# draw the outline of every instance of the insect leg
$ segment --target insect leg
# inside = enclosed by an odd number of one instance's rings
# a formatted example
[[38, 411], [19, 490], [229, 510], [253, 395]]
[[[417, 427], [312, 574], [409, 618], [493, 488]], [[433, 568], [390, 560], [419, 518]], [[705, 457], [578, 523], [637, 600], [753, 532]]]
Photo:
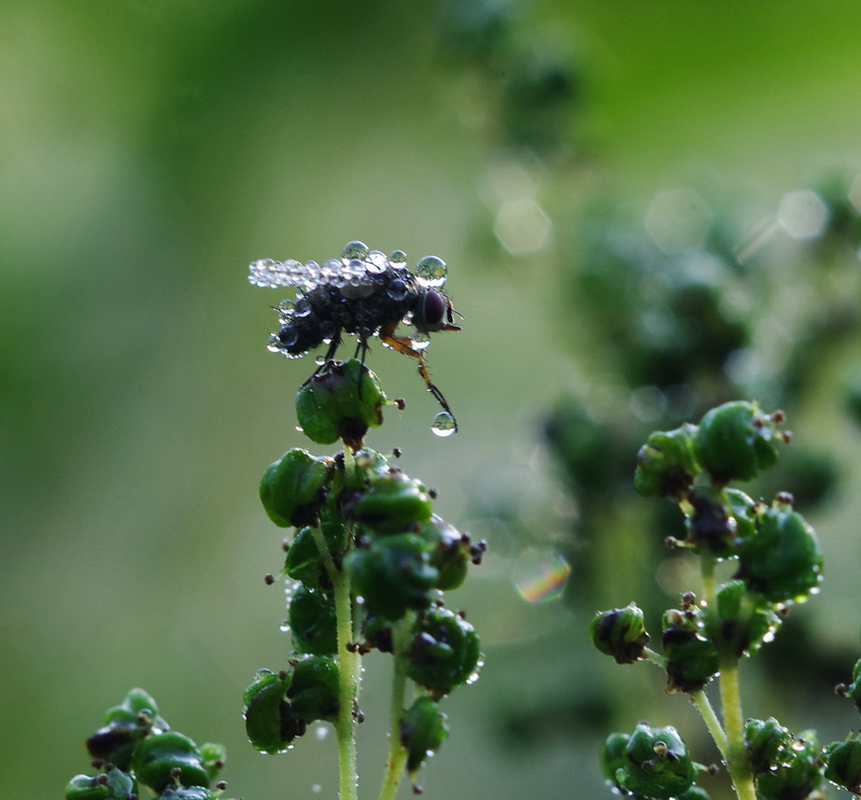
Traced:
[[339, 329], [333, 337], [327, 349], [323, 362], [319, 364], [311, 376], [307, 379], [303, 385], [303, 387], [311, 381], [313, 377], [320, 373], [333, 358], [337, 349], [341, 343], [341, 330]]
[[458, 430], [456, 419], [445, 397], [431, 379], [426, 366], [423, 351], [417, 350], [412, 346], [412, 342], [408, 337], [396, 336], [394, 332], [397, 323], [383, 326], [378, 335], [381, 340], [398, 352], [414, 358], [418, 361], [418, 371], [425, 382], [428, 390], [435, 398], [439, 404], [451, 417], [454, 424], [454, 433]]

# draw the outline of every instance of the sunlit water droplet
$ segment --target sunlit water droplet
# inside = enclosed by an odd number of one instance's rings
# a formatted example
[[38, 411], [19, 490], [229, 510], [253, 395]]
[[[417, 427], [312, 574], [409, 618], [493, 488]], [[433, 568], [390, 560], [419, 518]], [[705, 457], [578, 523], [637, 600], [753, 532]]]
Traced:
[[434, 434], [441, 437], [448, 437], [456, 432], [456, 424], [453, 416], [448, 412], [442, 411], [435, 416], [431, 427]]
[[284, 619], [279, 626], [279, 630], [284, 633], [289, 633], [291, 629], [289, 621]]
[[394, 250], [389, 257], [389, 263], [396, 265], [404, 265], [407, 261], [407, 256], [405, 252], [401, 250]]
[[522, 555], [514, 576], [515, 588], [528, 603], [545, 603], [557, 600], [561, 597], [572, 570], [566, 559], [559, 553], [531, 551]]
[[343, 257], [346, 259], [365, 259], [369, 252], [368, 246], [364, 243], [358, 240], [354, 240], [345, 244], [343, 251]]
[[329, 733], [330, 728], [327, 724], [323, 723], [318, 723], [314, 733], [317, 740], [321, 741], [327, 738]]
[[419, 260], [416, 266], [415, 275], [418, 282], [423, 286], [427, 288], [439, 288], [443, 286], [446, 280], [447, 272], [447, 268], [445, 262], [437, 256], [429, 255]]

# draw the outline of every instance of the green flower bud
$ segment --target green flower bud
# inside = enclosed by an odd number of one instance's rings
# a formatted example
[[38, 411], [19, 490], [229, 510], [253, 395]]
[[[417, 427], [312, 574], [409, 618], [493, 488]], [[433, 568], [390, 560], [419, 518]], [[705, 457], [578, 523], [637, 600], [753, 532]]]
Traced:
[[129, 770], [136, 744], [151, 732], [165, 732], [169, 726], [158, 714], [158, 707], [154, 699], [142, 689], [135, 688], [129, 691], [123, 703], [108, 710], [105, 717], [106, 725], [95, 732], [87, 741], [87, 749], [92, 757], [112, 764], [122, 770]]
[[705, 636], [705, 629], [698, 607], [692, 602], [686, 602], [683, 610], [672, 609], [665, 612], [662, 619], [662, 647], [667, 659], [668, 692], [680, 691], [689, 693], [703, 688], [719, 670], [719, 655], [713, 643]]
[[386, 400], [377, 377], [357, 360], [351, 359], [344, 362], [331, 362], [313, 376], [298, 392], [296, 398], [296, 410], [299, 423], [306, 435], [316, 443], [326, 445], [341, 439], [355, 451], [362, 447], [362, 440], [368, 429], [382, 425], [382, 407]]
[[700, 422], [694, 437], [694, 450], [697, 460], [710, 475], [716, 484], [723, 485], [733, 480], [750, 480], [775, 464], [778, 458], [777, 441], [785, 437], [777, 430], [784, 418], [781, 411], [766, 416], [755, 402], [737, 401], [724, 404], [707, 412]]
[[326, 497], [326, 487], [332, 476], [332, 459], [315, 459], [305, 450], [295, 448], [286, 452], [281, 458], [266, 469], [260, 483], [260, 497], [267, 514], [275, 524], [283, 527], [311, 525], [316, 524], [321, 506]]
[[309, 588], [320, 588], [323, 584], [330, 585], [312, 527], [303, 527], [296, 533], [287, 551], [284, 568], [282, 573], [302, 583]]
[[158, 800], [215, 800], [219, 795], [203, 787], [196, 786], [194, 787], [180, 787], [170, 788], [166, 790], [159, 796]]
[[416, 699], [409, 709], [405, 711], [400, 723], [400, 742], [407, 751], [407, 760], [406, 769], [412, 780], [429, 754], [435, 753], [450, 734], [446, 715], [439, 712], [437, 703], [427, 695]]
[[627, 792], [652, 798], [666, 798], [677, 797], [691, 787], [698, 771], [690, 757], [684, 742], [673, 726], [654, 728], [642, 721], [637, 726], [626, 744], [624, 765], [617, 770], [616, 783]]
[[74, 777], [68, 784], [65, 791], [65, 800], [132, 800], [137, 797], [137, 788], [133, 777], [117, 768], [112, 768], [101, 774], [93, 777], [81, 774]]
[[417, 532], [427, 543], [430, 548], [429, 556], [430, 564], [438, 570], [439, 577], [435, 587], [441, 590], [448, 591], [458, 588], [465, 581], [469, 563], [475, 558], [469, 537], [463, 534], [434, 514], [428, 523], [420, 527]]
[[852, 698], [854, 700], [859, 711], [861, 711], [861, 658], [855, 664], [852, 671], [852, 681], [848, 686], [841, 684], [836, 687], [836, 691], [840, 696]]
[[695, 785], [677, 797], [676, 800], [711, 800], [710, 793], [702, 787]]
[[202, 756], [204, 761], [204, 765], [211, 780], [216, 778], [224, 767], [226, 759], [226, 749], [223, 745], [214, 743], [205, 743], [199, 747]]
[[643, 612], [633, 601], [628, 606], [598, 613], [593, 619], [590, 626], [590, 635], [593, 643], [600, 652], [614, 657], [618, 664], [631, 664], [640, 658], [650, 638], [645, 629]]
[[803, 601], [818, 585], [822, 577], [823, 559], [817, 537], [812, 528], [801, 515], [791, 509], [791, 496], [779, 494], [770, 508], [762, 508], [756, 519], [757, 534], [741, 542], [739, 549], [739, 568], [736, 577], [742, 579], [750, 590], [758, 593], [771, 602]]
[[621, 733], [613, 733], [606, 739], [601, 748], [600, 761], [603, 774], [608, 783], [618, 790], [621, 788], [616, 781], [617, 772], [625, 766], [626, 750], [630, 735]]
[[393, 652], [392, 626], [390, 621], [368, 614], [363, 620], [362, 630], [367, 647], [371, 648], [375, 648], [383, 652], [389, 653]]
[[304, 734], [306, 727], [305, 722], [294, 717], [286, 697], [293, 681], [293, 673], [285, 671], [278, 673], [263, 669], [257, 672], [254, 682], [247, 687], [244, 694], [244, 718], [248, 737], [252, 745], [261, 752], [269, 754], [283, 753], [289, 748], [294, 738]]
[[853, 736], [845, 741], [832, 743], [825, 747], [824, 758], [826, 765], [824, 775], [827, 780], [836, 785], [847, 789], [855, 795], [861, 794], [861, 739]]
[[363, 597], [368, 612], [391, 621], [402, 618], [408, 609], [422, 610], [428, 607], [434, 598], [435, 587], [439, 580], [439, 571], [430, 564], [430, 558], [426, 541], [415, 534], [400, 534], [381, 538], [373, 542], [366, 548], [360, 548], [349, 553], [344, 563], [351, 578], [354, 591]]
[[805, 731], [800, 734], [789, 748], [789, 760], [776, 768], [757, 777], [757, 796], [763, 800], [803, 800], [814, 796], [814, 792], [819, 788], [822, 782], [822, 772], [820, 764], [820, 748], [815, 731]]
[[635, 489], [642, 495], [647, 496], [661, 496], [684, 497], [692, 486], [694, 477], [702, 471], [695, 457], [693, 443], [696, 427], [687, 423], [672, 431], [666, 432], [661, 431], [651, 434], [637, 454], [637, 465], [634, 478]]
[[335, 659], [328, 656], [313, 655], [304, 658], [295, 664], [292, 683], [287, 693], [291, 703], [291, 713], [297, 719], [307, 723], [317, 720], [335, 721], [339, 708], [338, 696], [339, 670]]
[[333, 654], [337, 652], [337, 640], [336, 619], [333, 594], [320, 589], [312, 590], [300, 584], [289, 603], [288, 617], [294, 647], [298, 652], [319, 655]]
[[687, 499], [693, 511], [686, 517], [686, 526], [688, 533], [688, 541], [694, 545], [696, 552], [708, 554], [721, 559], [735, 556], [736, 534], [736, 521], [721, 490], [710, 487], [703, 487], [691, 492]]
[[205, 788], [209, 786], [209, 775], [203, 761], [202, 755], [193, 741], [182, 734], [171, 731], [163, 733], [150, 735], [139, 744], [134, 754], [133, 767], [139, 781], [159, 793], [174, 782], [187, 787], [198, 786]]
[[407, 675], [418, 684], [427, 688], [433, 697], [438, 698], [470, 680], [476, 673], [480, 659], [480, 641], [475, 629], [460, 615], [441, 607], [434, 607], [419, 618], [414, 629], [414, 635], [407, 652], [408, 664]]
[[723, 585], [719, 588], [717, 596], [717, 614], [719, 622], [716, 637], [721, 647], [736, 656], [757, 654], [763, 643], [770, 642], [782, 624], [782, 618], [769, 606], [763, 608], [757, 607], [742, 581], [734, 580]]
[[395, 468], [387, 475], [379, 477], [359, 496], [355, 504], [353, 513], [356, 520], [373, 528], [375, 532], [383, 534], [405, 531], [410, 525], [426, 523], [432, 518], [432, 503], [425, 487], [420, 481], [408, 478], [401, 470]]
[[772, 717], [767, 720], [749, 719], [745, 722], [744, 733], [744, 740], [750, 759], [752, 768], [756, 774], [763, 774], [771, 771], [779, 766], [788, 764], [792, 759], [791, 747], [793, 742], [793, 737], [788, 729], [780, 725], [778, 721]]

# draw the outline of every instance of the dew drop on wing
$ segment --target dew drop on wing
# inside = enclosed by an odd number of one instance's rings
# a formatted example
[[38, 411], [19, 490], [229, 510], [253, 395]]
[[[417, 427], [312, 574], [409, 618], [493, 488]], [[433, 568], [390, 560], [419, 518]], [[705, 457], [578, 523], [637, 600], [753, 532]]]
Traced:
[[420, 259], [416, 265], [415, 274], [417, 282], [424, 287], [432, 289], [441, 288], [445, 283], [447, 275], [447, 268], [445, 262], [437, 256], [429, 255]]
[[390, 298], [396, 301], [401, 301], [407, 296], [407, 287], [404, 281], [398, 278], [395, 278], [389, 282], [386, 292]]
[[434, 434], [441, 437], [447, 437], [455, 433], [456, 427], [454, 418], [449, 412], [441, 411], [434, 417], [431, 428]]
[[343, 257], [347, 259], [365, 259], [369, 252], [368, 246], [359, 240], [354, 240], [346, 244], [343, 250]]
[[405, 265], [407, 261], [407, 256], [405, 252], [401, 250], [395, 250], [390, 254], [389, 258], [389, 262], [393, 265]]
[[385, 255], [379, 251], [375, 250], [370, 252], [365, 260], [365, 268], [367, 273], [373, 275], [382, 273], [387, 269], [388, 261]]

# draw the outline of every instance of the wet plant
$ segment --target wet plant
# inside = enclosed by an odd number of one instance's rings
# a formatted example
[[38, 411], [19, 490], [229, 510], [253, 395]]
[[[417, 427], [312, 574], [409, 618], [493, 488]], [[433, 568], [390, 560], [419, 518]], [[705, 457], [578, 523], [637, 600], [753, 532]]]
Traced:
[[155, 700], [141, 688], [130, 690], [121, 704], [108, 709], [104, 718], [104, 724], [87, 739], [86, 747], [93, 760], [94, 775], [80, 774], [72, 778], [65, 790], [65, 800], [137, 800], [146, 791], [162, 800], [214, 800], [222, 795], [228, 784], [217, 778], [224, 766], [226, 754], [222, 745], [208, 743], [199, 746], [187, 736], [171, 729], [161, 716]]
[[[450, 732], [442, 701], [454, 689], [474, 681], [481, 663], [479, 636], [462, 611], [447, 608], [443, 594], [462, 585], [470, 565], [479, 563], [485, 548], [434, 513], [435, 492], [393, 462], [401, 453], [384, 454], [364, 446], [367, 431], [383, 424], [383, 409], [404, 406], [387, 398], [376, 376], [363, 364], [372, 336], [416, 360], [427, 388], [443, 407], [432, 427], [441, 436], [456, 431], [453, 414], [427, 372], [424, 353], [430, 331], [453, 330], [451, 302], [441, 292], [446, 265], [435, 256], [424, 257], [411, 272], [401, 251], [388, 256], [351, 241], [340, 258], [324, 262], [253, 262], [250, 278], [255, 285], [296, 287], [296, 296], [278, 306], [280, 329], [270, 337], [270, 349], [294, 358], [319, 345], [329, 348], [296, 396], [296, 414], [303, 433], [317, 445], [343, 444], [343, 451], [319, 457], [302, 448], [291, 448], [265, 470], [259, 492], [267, 516], [278, 526], [291, 529], [281, 576], [288, 585], [288, 622], [293, 649], [275, 669], [260, 669], [244, 693], [246, 731], [253, 747], [266, 754], [290, 751], [312, 722], [330, 723], [336, 731], [342, 800], [357, 798], [356, 731], [366, 712], [359, 705], [362, 657], [374, 649], [391, 655], [393, 663], [388, 753], [379, 794], [381, 800], [392, 799], [405, 772], [419, 793], [416, 776], [425, 759], [439, 748]], [[332, 359], [344, 333], [357, 336], [357, 358], [340, 361]], [[412, 339], [394, 334], [401, 321], [412, 323], [417, 333]]]
[[[820, 797], [827, 782], [861, 794], [861, 742], [854, 735], [822, 747], [814, 730], [792, 732], [774, 718], [745, 718], [741, 702], [741, 664], [773, 641], [789, 611], [819, 591], [824, 561], [813, 527], [793, 508], [793, 496], [780, 491], [770, 503], [756, 501], [732, 484], [753, 479], [776, 465], [780, 443], [790, 442], [782, 411], [767, 414], [755, 403], [734, 400], [708, 411], [697, 425], [687, 423], [674, 430], [653, 432], [638, 453], [634, 484], [643, 496], [667, 498], [678, 505], [684, 517], [684, 538], [668, 537], [667, 546], [686, 550], [698, 558], [701, 576], [699, 590], [683, 592], [678, 607], [664, 611], [661, 623], [661, 653], [650, 648], [643, 612], [635, 603], [597, 613], [589, 628], [594, 646], [623, 665], [648, 660], [667, 673], [667, 693], [686, 693], [701, 715], [717, 747], [739, 800], [801, 800]], [[613, 733], [605, 742], [600, 756], [605, 779], [617, 793], [636, 798], [675, 798], [701, 800], [710, 796], [697, 782], [701, 775], [717, 769], [696, 763], [674, 726], [654, 727], [641, 720], [631, 733]], [[851, 684], [838, 686], [837, 693], [856, 700], [861, 696], [861, 660], [853, 670]], [[719, 712], [713, 707], [709, 687], [716, 686]], [[728, 565], [735, 570], [725, 582], [717, 579]]]

